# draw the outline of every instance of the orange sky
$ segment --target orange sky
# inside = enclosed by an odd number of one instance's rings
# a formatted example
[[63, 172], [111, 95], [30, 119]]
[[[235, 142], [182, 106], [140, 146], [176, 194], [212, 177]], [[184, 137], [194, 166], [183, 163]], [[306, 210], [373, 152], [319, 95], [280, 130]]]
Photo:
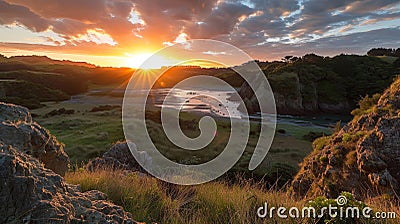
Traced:
[[[264, 60], [278, 60], [286, 55], [300, 56], [310, 52], [325, 55], [333, 55], [343, 53], [365, 54], [371, 47], [386, 47], [397, 48], [400, 44], [400, 3], [396, 0], [333, 1], [329, 0], [292, 0], [288, 1], [262, 0], [198, 0], [194, 1], [180, 0], [45, 0], [0, 0], [0, 53], [7, 56], [18, 55], [45, 55], [51, 58], [90, 62], [97, 65], [121, 67], [122, 66], [137, 67], [151, 54], [169, 45], [192, 39], [212, 39], [227, 42], [244, 50], [255, 59]], [[176, 60], [166, 55], [161, 61], [168, 63]]]

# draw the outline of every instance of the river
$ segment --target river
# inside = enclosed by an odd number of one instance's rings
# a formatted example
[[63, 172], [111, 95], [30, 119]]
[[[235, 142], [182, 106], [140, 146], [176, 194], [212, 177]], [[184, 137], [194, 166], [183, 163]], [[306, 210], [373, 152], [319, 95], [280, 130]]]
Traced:
[[[244, 118], [246, 116], [237, 109], [240, 102], [229, 100], [233, 92], [225, 89], [218, 88], [210, 89], [195, 88], [187, 89], [167, 89], [155, 89], [151, 90], [149, 99], [147, 103], [156, 107], [167, 107], [179, 109], [186, 112], [191, 112], [207, 114], [224, 117]], [[328, 128], [334, 126], [336, 122], [341, 121], [345, 123], [351, 119], [351, 116], [335, 115], [303, 116], [278, 115], [277, 120], [278, 124], [289, 124], [302, 127]], [[104, 88], [98, 88], [81, 95], [74, 96], [67, 102], [74, 103], [80, 103], [121, 105], [125, 90], [118, 88], [114, 89]], [[131, 94], [138, 98], [143, 97], [146, 91], [140, 90], [130, 90], [135, 94]], [[248, 117], [253, 120], [257, 120], [261, 119], [261, 114], [250, 114]], [[167, 94], [171, 94], [169, 99], [166, 103], [164, 100]], [[136, 103], [135, 98], [129, 102]], [[231, 110], [231, 115], [227, 112]]]

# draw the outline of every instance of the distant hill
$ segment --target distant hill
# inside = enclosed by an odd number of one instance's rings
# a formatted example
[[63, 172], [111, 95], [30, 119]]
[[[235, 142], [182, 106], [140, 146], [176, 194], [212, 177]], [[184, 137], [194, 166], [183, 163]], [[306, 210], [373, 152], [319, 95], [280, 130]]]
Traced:
[[[46, 56], [13, 56], [5, 59], [9, 62], [20, 62], [25, 64], [36, 65], [42, 65], [46, 64], [53, 65], [59, 64], [57, 65], [69, 65], [93, 68], [97, 67], [96, 65], [90, 64], [86, 62], [75, 62], [67, 60], [57, 60], [51, 59]], [[5, 58], [4, 55], [3, 58]]]
[[[371, 95], [382, 91], [389, 86], [393, 79], [399, 72], [400, 60], [386, 60], [373, 56], [341, 55], [333, 57], [323, 57], [313, 54], [309, 54], [302, 57], [285, 56], [284, 61], [264, 62], [257, 62], [267, 77], [274, 92], [278, 113], [283, 114], [299, 115], [325, 113], [348, 114], [356, 107], [358, 101], [367, 94]], [[123, 87], [131, 77], [135, 70], [128, 68], [109, 68], [99, 67], [83, 62], [60, 61], [41, 56], [18, 56], [8, 58], [0, 55], [0, 100], [7, 102], [20, 104], [33, 108], [40, 107], [40, 103], [49, 100], [64, 100], [70, 96], [82, 93], [87, 91], [90, 83], [106, 85], [111, 84], [117, 84]], [[245, 101], [250, 112], [255, 112], [259, 111], [253, 92], [240, 76], [229, 68], [203, 68], [192, 66], [178, 66], [170, 69], [157, 80], [154, 88], [168, 88], [189, 77], [199, 75], [208, 75], [217, 77], [225, 81], [234, 87], [241, 89], [240, 94]], [[37, 86], [31, 92], [27, 93], [31, 84]], [[24, 81], [24, 85], [17, 82], [5, 82], [4, 80]], [[15, 89], [20, 89], [22, 94], [16, 94]], [[25, 86], [25, 90], [21, 91], [21, 85]]]
[[[278, 113], [283, 114], [299, 115], [324, 113], [347, 114], [356, 107], [357, 103], [363, 96], [381, 92], [390, 85], [394, 77], [400, 72], [395, 63], [391, 63], [376, 57], [349, 55], [339, 55], [332, 58], [328, 57], [323, 57], [313, 54], [309, 54], [299, 58], [282, 62], [259, 62], [260, 66], [267, 77], [274, 92]], [[245, 82], [242, 87], [240, 93], [244, 99], [250, 111], [256, 112], [259, 111], [258, 105], [253, 92]]]
[[70, 96], [86, 92], [90, 83], [95, 84], [107, 84], [120, 83], [124, 82], [130, 78], [135, 70], [128, 68], [104, 68], [83, 62], [77, 62], [53, 60], [47, 57], [41, 56], [18, 56], [8, 58], [0, 55], [0, 101], [19, 104], [26, 106], [31, 109], [41, 107], [41, 102], [50, 101], [62, 101], [70, 98]]

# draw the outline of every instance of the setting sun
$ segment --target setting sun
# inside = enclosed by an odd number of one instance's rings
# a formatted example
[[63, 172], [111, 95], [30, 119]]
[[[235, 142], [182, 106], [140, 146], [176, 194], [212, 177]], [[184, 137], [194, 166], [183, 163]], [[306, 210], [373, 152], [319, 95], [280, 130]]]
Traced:
[[132, 68], [153, 69], [161, 68], [163, 66], [170, 66], [174, 65], [179, 62], [177, 59], [165, 57], [165, 56], [149, 53], [143, 53], [139, 54], [131, 55], [126, 60], [127, 67], [128, 66]]

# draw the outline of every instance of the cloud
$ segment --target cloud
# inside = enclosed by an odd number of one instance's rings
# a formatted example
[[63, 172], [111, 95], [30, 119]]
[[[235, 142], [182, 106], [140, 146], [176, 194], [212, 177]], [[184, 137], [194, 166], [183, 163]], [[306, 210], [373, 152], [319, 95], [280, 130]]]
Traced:
[[70, 0], [66, 1], [62, 0], [32, 0], [28, 1], [24, 0], [4, 0], [10, 4], [23, 6], [30, 9], [33, 12], [43, 17], [50, 19], [64, 18], [73, 19], [81, 21], [93, 21], [97, 20], [105, 15], [107, 11], [107, 1], [103, 0]]
[[59, 0], [32, 0], [28, 1], [18, 0], [6, 0], [1, 2], [2, 8], [6, 13], [1, 13], [0, 20], [2, 24], [11, 24], [16, 23], [36, 32], [40, 32], [45, 30], [50, 29], [66, 40], [65, 43], [68, 44], [70, 39], [75, 39], [80, 36], [85, 35], [89, 35], [88, 31], [98, 29], [102, 30], [117, 42], [124, 44], [131, 42], [135, 37], [133, 32], [138, 26], [130, 22], [129, 19], [133, 6], [133, 2], [126, 0], [119, 0], [115, 1], [109, 0], [71, 0], [67, 1]]
[[400, 40], [396, 37], [400, 36], [400, 27], [395, 28], [385, 28], [341, 36], [334, 36], [322, 38], [316, 40], [303, 43], [294, 44], [271, 43], [267, 43], [261, 46], [244, 48], [252, 56], [258, 59], [278, 60], [287, 54], [290, 55], [301, 56], [310, 53], [314, 53], [326, 56], [334, 56], [342, 53], [365, 54], [370, 49], [377, 46], [382, 47], [393, 48], [400, 45]]
[[306, 37], [312, 35], [321, 35], [332, 30], [344, 28], [349, 25], [358, 25], [367, 19], [382, 18], [386, 13], [382, 15], [377, 12], [386, 9], [399, 3], [397, 0], [365, 0], [361, 1], [345, 0], [332, 1], [330, 0], [310, 0], [304, 2], [302, 13], [297, 16], [300, 20], [291, 27], [291, 32], [301, 31], [299, 37]]
[[220, 35], [229, 34], [235, 27], [235, 26], [239, 21], [241, 17], [245, 17], [255, 11], [244, 4], [238, 4], [221, 2], [214, 8], [209, 12], [209, 14], [202, 18], [199, 18], [199, 22], [190, 25], [187, 29], [187, 33], [194, 38], [214, 38]]
[[[81, 47], [89, 52], [98, 52], [92, 48], [108, 46], [107, 51], [128, 52], [137, 48], [156, 50], [167, 44], [177, 43], [184, 39], [209, 38], [228, 42], [258, 57], [273, 58], [275, 54], [284, 54], [281, 52], [308, 52], [316, 49], [328, 53], [339, 49], [345, 52], [364, 52], [366, 47], [373, 47], [387, 45], [392, 47], [399, 42], [394, 35], [399, 30], [389, 21], [400, 21], [400, 5], [398, 0], [364, 0], [360, 1], [344, 0], [203, 0], [190, 1], [186, 0], [32, 0], [0, 0], [0, 25], [22, 26], [34, 32], [39, 32], [52, 43], [63, 46], [60, 50], [76, 49]], [[45, 36], [45, 32], [51, 32], [53, 36]], [[351, 42], [362, 38], [362, 43]], [[376, 40], [385, 40], [385, 42], [376, 42]]]
[[204, 53], [202, 54], [209, 55], [214, 55], [212, 56], [221, 55], [225, 55], [229, 54], [226, 52], [222, 52], [210, 51], [201, 52]]
[[0, 25], [7, 25], [17, 23], [23, 24], [28, 28], [36, 32], [42, 32], [48, 29], [50, 25], [49, 21], [38, 15], [34, 13], [27, 8], [22, 6], [9, 4], [3, 1], [0, 1]]

